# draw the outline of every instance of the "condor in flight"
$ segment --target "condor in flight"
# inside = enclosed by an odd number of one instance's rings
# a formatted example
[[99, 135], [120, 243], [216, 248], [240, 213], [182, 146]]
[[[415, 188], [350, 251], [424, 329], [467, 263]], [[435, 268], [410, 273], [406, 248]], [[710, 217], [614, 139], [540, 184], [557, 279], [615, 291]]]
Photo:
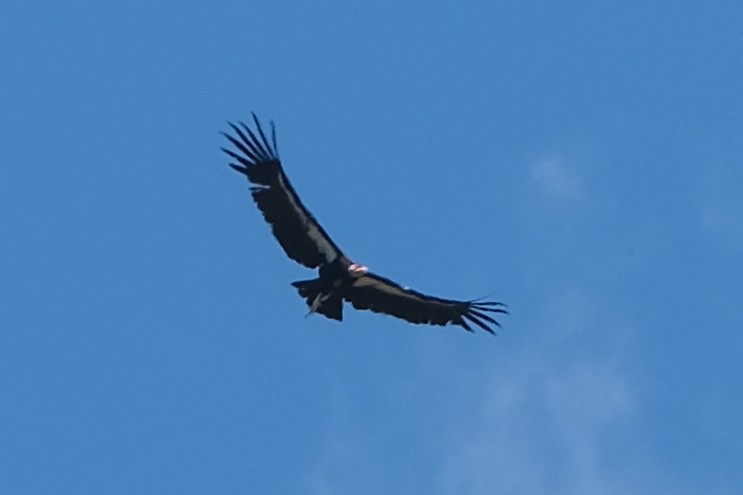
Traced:
[[308, 304], [310, 313], [320, 313], [331, 319], [342, 320], [342, 300], [350, 302], [354, 308], [392, 315], [416, 324], [457, 325], [472, 333], [471, 323], [493, 334], [493, 326], [501, 326], [491, 314], [506, 314], [505, 305], [499, 302], [474, 300], [462, 301], [437, 298], [403, 287], [388, 279], [371, 273], [368, 268], [349, 259], [333, 241], [300, 200], [284, 172], [278, 156], [275, 127], [271, 121], [271, 140], [267, 137], [254, 113], [255, 131], [240, 121], [239, 126], [229, 123], [235, 135], [223, 134], [235, 149], [220, 148], [235, 161], [230, 166], [247, 177], [253, 198], [283, 249], [290, 258], [309, 268], [319, 268], [319, 278], [291, 283]]

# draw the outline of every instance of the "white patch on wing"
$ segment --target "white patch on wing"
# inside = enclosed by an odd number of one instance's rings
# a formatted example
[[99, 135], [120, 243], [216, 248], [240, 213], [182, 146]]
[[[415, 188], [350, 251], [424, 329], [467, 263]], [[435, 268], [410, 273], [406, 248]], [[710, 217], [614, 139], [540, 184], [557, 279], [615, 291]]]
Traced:
[[307, 230], [307, 234], [316, 244], [328, 263], [332, 262], [337, 258], [336, 249], [318, 229], [318, 224], [314, 221], [306, 214], [304, 209], [299, 205], [297, 199], [285, 185], [283, 172], [278, 173], [278, 181], [281, 188], [284, 192], [291, 206], [297, 213], [301, 219]]

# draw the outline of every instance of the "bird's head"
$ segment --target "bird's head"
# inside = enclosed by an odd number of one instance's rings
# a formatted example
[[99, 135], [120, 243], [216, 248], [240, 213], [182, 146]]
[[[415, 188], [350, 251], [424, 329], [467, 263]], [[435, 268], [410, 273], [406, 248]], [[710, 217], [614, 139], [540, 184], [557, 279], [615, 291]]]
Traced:
[[347, 268], [348, 272], [352, 277], [356, 278], [360, 278], [368, 273], [368, 267], [359, 264], [353, 263]]

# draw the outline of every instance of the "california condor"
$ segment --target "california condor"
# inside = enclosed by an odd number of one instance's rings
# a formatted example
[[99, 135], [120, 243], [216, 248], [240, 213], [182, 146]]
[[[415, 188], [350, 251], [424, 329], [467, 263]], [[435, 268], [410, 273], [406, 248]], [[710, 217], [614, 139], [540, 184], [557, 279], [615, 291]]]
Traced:
[[253, 199], [272, 229], [273, 233], [288, 256], [308, 268], [319, 268], [319, 278], [291, 283], [309, 305], [309, 313], [320, 313], [331, 319], [342, 320], [342, 303], [345, 299], [357, 309], [366, 309], [395, 316], [417, 324], [445, 325], [450, 324], [458, 325], [471, 332], [473, 323], [488, 332], [494, 333], [492, 326], [501, 326], [490, 314], [507, 314], [504, 303], [476, 300], [462, 301], [437, 298], [403, 287], [388, 279], [371, 273], [366, 266], [354, 262], [345, 255], [301, 202], [285, 174], [278, 155], [275, 127], [272, 120], [270, 140], [266, 136], [255, 114], [252, 114], [255, 125], [255, 131], [240, 121], [239, 125], [228, 123], [235, 135], [223, 133], [235, 149], [220, 148], [235, 161], [230, 166], [247, 177]]

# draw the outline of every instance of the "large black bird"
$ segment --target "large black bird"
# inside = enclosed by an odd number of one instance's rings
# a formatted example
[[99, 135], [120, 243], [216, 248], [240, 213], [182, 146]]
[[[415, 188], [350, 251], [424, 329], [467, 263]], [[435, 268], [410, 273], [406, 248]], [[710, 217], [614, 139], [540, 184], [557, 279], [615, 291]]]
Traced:
[[252, 197], [284, 250], [290, 258], [309, 268], [319, 268], [319, 278], [293, 282], [301, 297], [305, 298], [311, 313], [319, 313], [336, 320], [342, 320], [342, 303], [344, 299], [358, 309], [366, 309], [395, 316], [417, 324], [430, 324], [443, 326], [452, 323], [472, 332], [470, 322], [493, 334], [492, 325], [501, 326], [490, 314], [507, 312], [503, 303], [477, 300], [462, 301], [442, 299], [405, 288], [390, 280], [372, 273], [366, 267], [351, 260], [341, 251], [299, 199], [283, 170], [278, 155], [275, 127], [271, 120], [271, 138], [269, 142], [256, 116], [252, 114], [255, 125], [255, 131], [240, 121], [239, 126], [229, 123], [235, 134], [222, 133], [236, 149], [220, 148], [238, 163], [229, 163], [232, 168], [245, 175], [250, 183]]

